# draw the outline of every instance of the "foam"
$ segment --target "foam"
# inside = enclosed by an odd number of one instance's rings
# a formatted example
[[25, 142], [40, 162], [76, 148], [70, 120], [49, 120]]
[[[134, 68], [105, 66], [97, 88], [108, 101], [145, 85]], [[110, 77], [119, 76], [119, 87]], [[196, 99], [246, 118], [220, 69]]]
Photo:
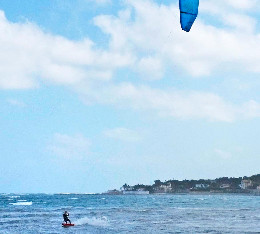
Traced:
[[8, 203], [10, 204], [18, 206], [28, 206], [32, 205], [32, 202], [17, 202], [15, 203]]
[[11, 196], [7, 196], [10, 198], [19, 198], [21, 196], [15, 195]]
[[91, 217], [93, 218], [86, 217], [79, 219], [74, 222], [76, 226], [77, 225], [84, 225], [86, 224], [94, 226], [106, 227], [109, 226], [109, 223], [106, 217], [104, 216], [100, 218]]

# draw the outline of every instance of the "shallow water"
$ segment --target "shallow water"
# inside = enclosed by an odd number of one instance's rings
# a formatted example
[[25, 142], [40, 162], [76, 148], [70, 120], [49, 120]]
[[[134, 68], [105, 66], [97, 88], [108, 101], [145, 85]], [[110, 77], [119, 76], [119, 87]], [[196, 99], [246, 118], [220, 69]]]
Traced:
[[[224, 195], [130, 195], [118, 196], [71, 194], [55, 194], [51, 195], [43, 194], [2, 194], [0, 197], [0, 233], [255, 233], [260, 232], [260, 196]], [[61, 226], [62, 220], [62, 213], [67, 209], [70, 213], [70, 218], [75, 225], [74, 227], [64, 228]]]

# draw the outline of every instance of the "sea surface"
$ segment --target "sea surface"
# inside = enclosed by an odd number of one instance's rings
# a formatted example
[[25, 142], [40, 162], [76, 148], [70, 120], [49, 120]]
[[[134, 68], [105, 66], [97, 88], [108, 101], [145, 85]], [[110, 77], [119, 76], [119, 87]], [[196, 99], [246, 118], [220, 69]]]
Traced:
[[[124, 195], [120, 196], [75, 194], [0, 194], [0, 233], [70, 233], [150, 233], [260, 233], [260, 196], [230, 195]], [[69, 211], [71, 221], [76, 224], [74, 227], [62, 228], [62, 215], [65, 210]]]

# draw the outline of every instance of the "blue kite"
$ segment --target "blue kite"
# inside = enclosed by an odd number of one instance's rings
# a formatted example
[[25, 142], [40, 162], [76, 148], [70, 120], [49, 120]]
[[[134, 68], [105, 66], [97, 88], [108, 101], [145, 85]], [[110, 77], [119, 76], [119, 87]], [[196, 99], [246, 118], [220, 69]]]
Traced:
[[180, 15], [180, 19], [181, 27], [184, 31], [189, 32], [198, 14], [199, 0], [179, 0]]

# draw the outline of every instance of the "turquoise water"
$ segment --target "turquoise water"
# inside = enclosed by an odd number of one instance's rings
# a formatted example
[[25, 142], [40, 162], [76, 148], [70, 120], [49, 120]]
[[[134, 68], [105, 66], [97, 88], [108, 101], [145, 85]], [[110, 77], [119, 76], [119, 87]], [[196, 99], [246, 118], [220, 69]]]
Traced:
[[[260, 196], [226, 195], [152, 195], [140, 196], [129, 195], [119, 196], [97, 195], [67, 194], [69, 195], [25, 194], [2, 194], [0, 197], [0, 233], [255, 233], [260, 232]], [[70, 213], [70, 218], [75, 225], [74, 227], [64, 228], [61, 226], [62, 220], [62, 213], [67, 209]]]

